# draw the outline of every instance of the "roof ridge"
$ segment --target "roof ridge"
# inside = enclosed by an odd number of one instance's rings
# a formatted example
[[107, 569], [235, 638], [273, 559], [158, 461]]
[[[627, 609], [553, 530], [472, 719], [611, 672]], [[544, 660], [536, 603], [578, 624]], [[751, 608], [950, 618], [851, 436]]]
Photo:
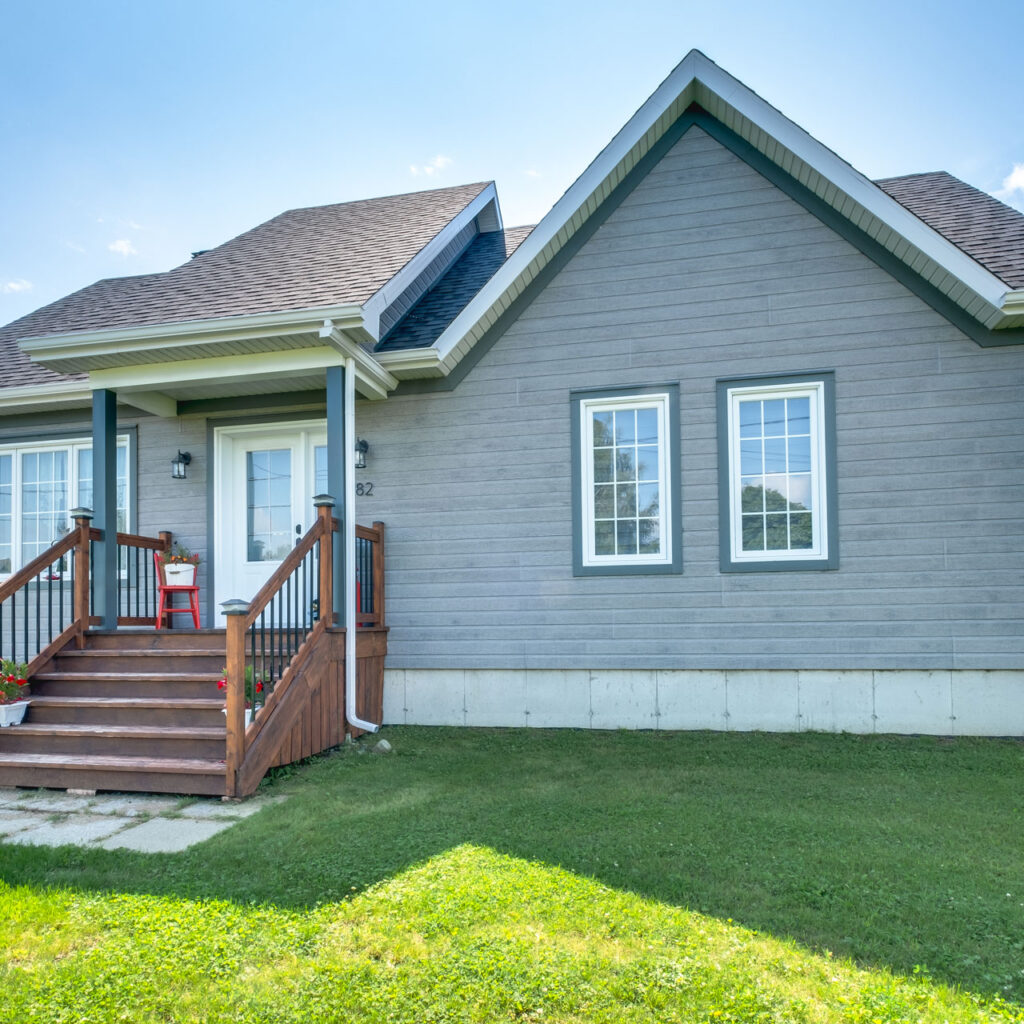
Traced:
[[425, 189], [409, 192], [401, 192], [378, 196], [340, 202], [289, 208], [269, 219], [273, 220], [283, 215], [310, 210], [323, 210], [348, 206], [353, 206], [401, 198], [422, 196], [444, 192], [451, 192], [463, 189], [476, 188], [480, 191], [494, 183], [494, 179], [486, 181], [465, 183], [460, 185], [446, 186], [430, 189]]

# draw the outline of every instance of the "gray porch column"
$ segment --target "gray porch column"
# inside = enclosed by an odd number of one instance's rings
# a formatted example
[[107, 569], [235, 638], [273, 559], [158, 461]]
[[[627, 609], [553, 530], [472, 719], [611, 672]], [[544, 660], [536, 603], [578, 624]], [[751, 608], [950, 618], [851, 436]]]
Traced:
[[92, 564], [93, 577], [95, 581], [92, 614], [100, 617], [103, 629], [114, 629], [117, 625], [117, 546], [116, 458], [117, 450], [116, 425], [116, 392], [105, 389], [93, 390], [93, 434], [92, 441], [94, 526], [102, 531], [102, 539], [95, 543]]
[[330, 366], [326, 371], [328, 474], [327, 491], [336, 501], [335, 511], [341, 525], [341, 532], [335, 539], [333, 546], [333, 589], [335, 625], [343, 625], [345, 621], [345, 589], [342, 584], [345, 578], [345, 546], [342, 541], [349, 511], [345, 506], [346, 485], [345, 474], [348, 461], [346, 457], [349, 441], [345, 434], [345, 370], [343, 366]]

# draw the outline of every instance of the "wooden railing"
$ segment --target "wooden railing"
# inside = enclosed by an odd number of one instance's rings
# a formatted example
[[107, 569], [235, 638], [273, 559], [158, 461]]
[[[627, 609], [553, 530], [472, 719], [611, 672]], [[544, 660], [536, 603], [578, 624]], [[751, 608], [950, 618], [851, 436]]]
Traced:
[[[251, 602], [231, 601], [222, 605], [226, 619], [226, 767], [228, 795], [240, 795], [250, 787], [241, 777], [242, 771], [258, 780], [264, 769], [256, 770], [245, 759], [258, 742], [262, 748], [272, 746], [264, 732], [275, 730], [274, 718], [317, 650], [319, 640], [333, 623], [334, 592], [333, 557], [338, 522], [333, 515], [333, 500], [317, 501], [317, 519], [309, 531], [303, 536]], [[383, 524], [378, 522], [371, 528], [356, 526], [357, 554], [355, 567], [359, 597], [356, 616], [359, 627], [384, 627]], [[262, 749], [260, 756], [267, 760], [274, 752]], [[282, 717], [278, 731], [285, 732]]]
[[[102, 539], [102, 531], [91, 527], [91, 515], [75, 517], [75, 526], [68, 534], [34, 559], [0, 585], [0, 656], [29, 664], [29, 674], [36, 672], [53, 654], [75, 638], [80, 640], [85, 629], [101, 620], [90, 615], [94, 597], [93, 578], [90, 570], [93, 542]], [[170, 549], [171, 533], [164, 532], [157, 538], [118, 533], [118, 625], [152, 624], [155, 620], [155, 609], [150, 616], [141, 616], [144, 601], [146, 611], [155, 598], [150, 551]], [[149, 575], [140, 567], [140, 551], [148, 553], [141, 561], [149, 565]], [[133, 593], [135, 600], [135, 615], [130, 615]]]
[[[152, 551], [169, 551], [172, 545], [172, 532], [162, 530], [156, 538], [135, 534], [117, 533], [117, 568], [116, 591], [117, 625], [154, 625], [157, 611], [157, 577], [152, 555]], [[93, 544], [102, 538], [102, 531], [93, 527], [90, 531], [90, 562]], [[90, 608], [95, 604], [95, 576], [90, 576]], [[90, 625], [100, 624], [101, 618], [90, 615]]]

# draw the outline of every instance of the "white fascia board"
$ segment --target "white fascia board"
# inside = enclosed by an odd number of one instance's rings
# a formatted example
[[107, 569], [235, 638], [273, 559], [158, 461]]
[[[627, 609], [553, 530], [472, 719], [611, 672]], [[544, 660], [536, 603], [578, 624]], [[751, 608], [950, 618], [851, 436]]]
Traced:
[[380, 318], [385, 309], [406, 290], [458, 233], [493, 203], [498, 225], [502, 222], [496, 188], [492, 182], [423, 247], [401, 270], [384, 284], [362, 307], [365, 326], [376, 342], [380, 336]]
[[[292, 374], [302, 374], [345, 363], [346, 354], [335, 343], [315, 347], [250, 355], [231, 355], [143, 364], [92, 371], [85, 389], [104, 388], [115, 390], [125, 403], [133, 405], [133, 397], [139, 394], [144, 402], [156, 391], [187, 387], [193, 384], [207, 384], [212, 380], [240, 382], [268, 380]], [[397, 386], [397, 380], [375, 364], [373, 358], [350, 342], [345, 344], [359, 352], [355, 355], [357, 387], [367, 397], [373, 399], [383, 398]]]
[[[841, 212], [852, 203], [861, 206], [904, 240], [908, 263], [915, 249], [949, 273], [990, 306], [999, 310], [1006, 285], [922, 221], [841, 158], [696, 49], [690, 52], [556, 203], [516, 251], [433, 344], [447, 374], [498, 315], [578, 229], [616, 183], [694, 100], [799, 180], [818, 174], [823, 180], [819, 194], [833, 193], [828, 202]], [[764, 138], [777, 144], [769, 154]], [[793, 166], [793, 160], [806, 165], [803, 169]]]
[[0, 407], [5, 413], [12, 410], [28, 411], [35, 407], [44, 406], [49, 409], [54, 409], [62, 406], [73, 407], [91, 403], [93, 386], [88, 380], [75, 380], [4, 388], [0, 389]]
[[362, 326], [361, 308], [355, 304], [297, 311], [267, 313], [64, 334], [19, 339], [19, 345], [34, 361], [44, 365], [56, 361], [119, 354], [129, 356], [134, 351], [170, 349], [199, 343], [210, 345], [253, 338], [308, 333], [315, 333], [326, 317], [345, 326]]

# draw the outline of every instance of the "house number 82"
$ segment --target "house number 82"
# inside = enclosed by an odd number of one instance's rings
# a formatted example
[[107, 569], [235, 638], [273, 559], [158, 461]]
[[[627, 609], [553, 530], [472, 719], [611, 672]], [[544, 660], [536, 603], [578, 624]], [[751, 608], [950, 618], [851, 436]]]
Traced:
[[367, 483], [358, 482], [355, 488], [357, 496], [372, 496], [374, 486], [372, 482], [365, 482]]

